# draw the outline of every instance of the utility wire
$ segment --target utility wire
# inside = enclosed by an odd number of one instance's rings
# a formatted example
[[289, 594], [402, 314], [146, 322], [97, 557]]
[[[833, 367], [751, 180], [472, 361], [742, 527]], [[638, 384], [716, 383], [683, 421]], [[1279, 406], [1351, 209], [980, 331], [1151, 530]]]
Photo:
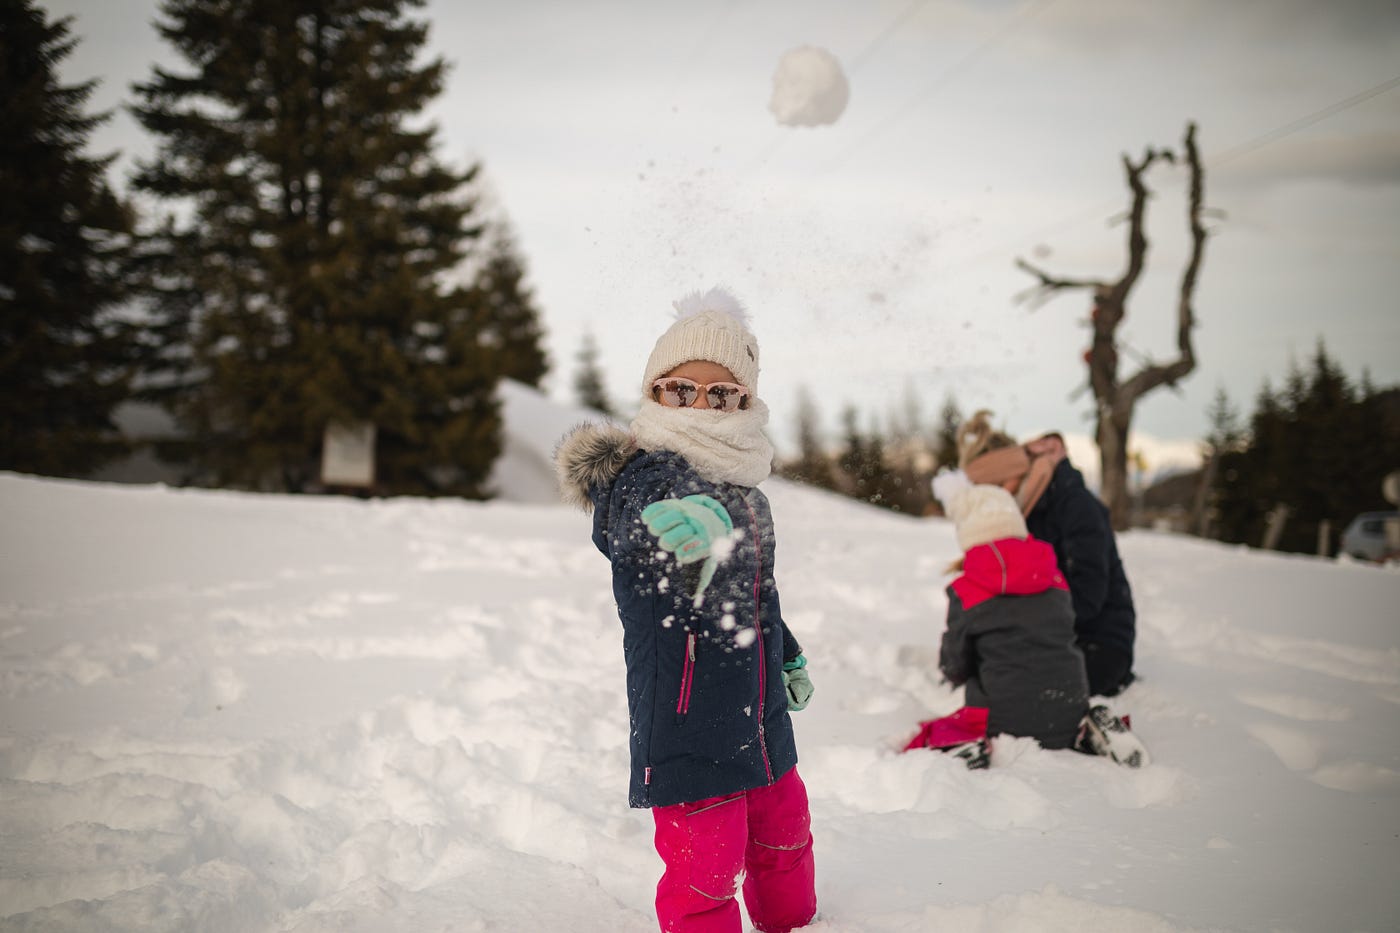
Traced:
[[[1400, 75], [1387, 81], [1270, 130], [1204, 161], [1205, 168], [1212, 169], [1268, 146], [1282, 139], [1400, 86]], [[1122, 201], [1115, 199], [1075, 213], [997, 247], [985, 251], [972, 258], [958, 262], [954, 268], [969, 268], [995, 256], [1004, 255], [1018, 244], [1038, 240], [1103, 214]]]
[[1400, 75], [1374, 87], [1337, 102], [1229, 149], [1208, 160], [1207, 167], [1214, 168], [1264, 147], [1379, 95], [1400, 86]]
[[689, 52], [680, 62], [671, 81], [669, 81], [651, 109], [660, 110], [669, 110], [671, 102], [683, 86], [692, 78], [696, 71], [696, 65], [724, 22], [728, 20], [741, 4], [742, 0], [734, 0], [713, 17], [694, 43]]
[[849, 72], [853, 73], [861, 68], [876, 50], [881, 46], [926, 4], [929, 0], [915, 0], [860, 52], [852, 59]]
[[857, 151], [903, 118], [913, 109], [923, 103], [930, 94], [948, 83], [991, 49], [1049, 8], [1057, 0], [1031, 0], [1003, 22], [1001, 26], [966, 55], [940, 73], [903, 106], [880, 122], [827, 167], [828, 171], [842, 165]]
[[[927, 4], [928, 0], [913, 0], [852, 59], [847, 74], [849, 78], [866, 63], [877, 50]], [[776, 138], [755, 160], [753, 168], [758, 168], [767, 163], [786, 143], [793, 134], [791, 130]]]

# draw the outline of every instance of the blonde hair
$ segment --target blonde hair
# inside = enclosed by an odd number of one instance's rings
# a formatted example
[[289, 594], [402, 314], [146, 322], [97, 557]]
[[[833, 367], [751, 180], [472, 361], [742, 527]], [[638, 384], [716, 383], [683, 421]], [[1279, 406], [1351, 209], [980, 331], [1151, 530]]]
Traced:
[[993, 428], [990, 421], [992, 414], [991, 410], [981, 409], [959, 426], [956, 436], [959, 468], [964, 469], [976, 458], [987, 452], [1008, 447], [1017, 446], [1017, 442], [1008, 435]]
[[[990, 410], [980, 409], [960, 425], [956, 433], [959, 469], [964, 469], [973, 461], [983, 454], [998, 449], [1017, 446], [1017, 442], [1007, 434], [993, 428], [990, 420], [993, 414]], [[961, 555], [944, 569], [945, 574], [960, 574], [964, 569], [965, 556]]]

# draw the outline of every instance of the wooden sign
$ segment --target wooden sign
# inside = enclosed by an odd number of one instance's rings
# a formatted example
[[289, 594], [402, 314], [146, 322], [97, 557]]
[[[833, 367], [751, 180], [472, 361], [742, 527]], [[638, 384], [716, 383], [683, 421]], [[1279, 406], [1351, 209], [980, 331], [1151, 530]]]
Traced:
[[328, 424], [324, 432], [321, 480], [325, 486], [342, 486], [366, 488], [373, 485], [375, 476], [375, 447], [376, 429], [374, 424], [365, 422], [352, 424]]

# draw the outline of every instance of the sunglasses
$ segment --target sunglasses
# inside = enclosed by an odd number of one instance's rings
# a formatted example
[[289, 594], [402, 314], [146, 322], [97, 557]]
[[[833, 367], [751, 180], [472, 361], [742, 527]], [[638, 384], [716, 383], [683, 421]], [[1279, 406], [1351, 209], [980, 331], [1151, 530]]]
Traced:
[[703, 393], [707, 399], [709, 408], [725, 412], [731, 412], [748, 406], [749, 388], [731, 382], [718, 382], [703, 384], [681, 377], [665, 377], [655, 381], [652, 386], [653, 398], [664, 406], [676, 408], [694, 406]]

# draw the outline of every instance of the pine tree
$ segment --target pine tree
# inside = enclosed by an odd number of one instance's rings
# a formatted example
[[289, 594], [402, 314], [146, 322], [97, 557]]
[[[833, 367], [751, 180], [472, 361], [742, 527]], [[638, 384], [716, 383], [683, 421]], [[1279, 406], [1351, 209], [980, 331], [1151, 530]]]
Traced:
[[585, 332], [577, 358], [577, 366], [574, 379], [574, 387], [577, 401], [581, 405], [611, 416], [616, 414], [608, 398], [601, 369], [597, 344], [591, 332]]
[[473, 284], [473, 294], [480, 303], [482, 318], [482, 339], [495, 349], [498, 375], [538, 388], [549, 369], [538, 312], [531, 292], [524, 283], [524, 264], [509, 233], [498, 229], [485, 264]]
[[958, 467], [957, 431], [962, 422], [963, 418], [953, 393], [949, 392], [940, 411], [936, 440], [936, 451], [937, 457], [936, 470], [945, 467]]
[[831, 461], [822, 441], [819, 414], [814, 400], [809, 390], [804, 386], [799, 389], [796, 417], [798, 456], [784, 471], [786, 475], [797, 481], [823, 488], [833, 488], [834, 484]]
[[1192, 526], [1197, 534], [1203, 537], [1209, 536], [1215, 521], [1213, 500], [1216, 495], [1222, 460], [1239, 448], [1242, 436], [1238, 413], [1223, 386], [1219, 386], [1206, 413], [1210, 430], [1202, 445], [1202, 464], [1193, 504]]
[[377, 430], [377, 478], [380, 491], [478, 496], [500, 445], [493, 348], [481, 339], [482, 311], [469, 288], [449, 287], [445, 280], [480, 235], [466, 189], [477, 172], [448, 169], [433, 156], [436, 127], [411, 125], [442, 88], [445, 62], [415, 63], [427, 40], [427, 25], [406, 16], [421, 0], [163, 0], [158, 30], [185, 60], [184, 72], [156, 67], [149, 81], [137, 86], [136, 118], [161, 141], [155, 158], [139, 166], [135, 187], [184, 208], [183, 221], [171, 220], [144, 245], [142, 257], [163, 354], [157, 372], [165, 397], [193, 434], [195, 455], [211, 480], [259, 488], [302, 490], [314, 482], [323, 433], [330, 424], [373, 424]]
[[[1383, 477], [1400, 459], [1400, 418], [1389, 418], [1382, 400], [1387, 393], [1374, 394], [1365, 386], [1360, 395], [1320, 342], [1307, 372], [1294, 360], [1282, 391], [1274, 392], [1267, 383], [1258, 394], [1246, 442], [1222, 455], [1215, 486], [1220, 535], [1224, 540], [1259, 545], [1271, 511], [1282, 505], [1290, 510], [1277, 546], [1287, 551], [1312, 552], [1317, 548], [1325, 521], [1334, 533], [1356, 513], [1383, 507], [1380, 490]], [[1400, 401], [1400, 389], [1389, 391], [1391, 399]]]
[[1315, 547], [1319, 524], [1327, 522], [1335, 535], [1350, 515], [1346, 514], [1354, 494], [1348, 483], [1363, 447], [1361, 416], [1353, 387], [1319, 339], [1307, 384], [1307, 394], [1298, 411], [1299, 426], [1307, 441], [1304, 453], [1305, 481], [1301, 490], [1299, 550]]
[[848, 404], [842, 411], [843, 448], [837, 459], [838, 474], [837, 489], [859, 500], [889, 508], [898, 508], [902, 500], [902, 484], [889, 468], [885, 452], [885, 439], [879, 430], [873, 427], [867, 432], [860, 430], [858, 412], [854, 406]]
[[105, 174], [113, 156], [89, 157], [82, 152], [91, 133], [107, 116], [84, 114], [83, 107], [97, 82], [62, 86], [54, 69], [74, 49], [68, 19], [52, 21], [30, 0], [0, 2], [0, 469], [74, 476], [88, 471], [122, 450], [112, 419], [113, 409], [129, 396], [135, 331], [118, 317], [118, 308], [128, 295], [122, 268], [130, 246], [131, 215], [107, 185]]

